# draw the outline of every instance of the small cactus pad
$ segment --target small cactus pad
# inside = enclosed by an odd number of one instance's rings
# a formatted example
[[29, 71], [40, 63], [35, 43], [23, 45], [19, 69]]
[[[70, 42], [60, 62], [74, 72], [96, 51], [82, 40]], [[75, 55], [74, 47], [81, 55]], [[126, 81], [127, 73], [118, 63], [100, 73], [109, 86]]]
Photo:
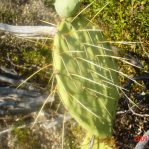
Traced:
[[79, 7], [80, 1], [81, 0], [62, 0], [64, 1], [60, 0], [56, 0], [54, 5], [55, 5], [56, 12], [57, 12], [59, 16], [66, 18], [71, 17], [75, 15]]
[[112, 127], [118, 100], [118, 84], [117, 67], [115, 62], [112, 57], [113, 53], [109, 45], [105, 40], [102, 33], [99, 28], [93, 25], [94, 24], [88, 25], [89, 21], [82, 16], [80, 16], [71, 23], [69, 20], [62, 21], [58, 27], [58, 31], [54, 39], [53, 60], [54, 72], [56, 73], [57, 87], [59, 95], [63, 103], [66, 108], [77, 121], [91, 134], [99, 136], [102, 138], [112, 135]]

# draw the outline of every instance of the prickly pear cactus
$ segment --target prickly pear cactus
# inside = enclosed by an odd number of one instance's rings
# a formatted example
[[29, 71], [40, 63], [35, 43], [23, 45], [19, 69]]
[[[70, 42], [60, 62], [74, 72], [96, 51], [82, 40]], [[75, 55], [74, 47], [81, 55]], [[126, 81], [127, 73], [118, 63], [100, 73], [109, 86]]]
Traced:
[[110, 47], [107, 43], [104, 43], [105, 40], [101, 31], [96, 27], [92, 27], [95, 25], [85, 26], [90, 22], [83, 17], [79, 16], [78, 18], [71, 23], [69, 19], [62, 21], [58, 27], [58, 31], [55, 37], [54, 42], [53, 58], [54, 70], [56, 73], [58, 92], [65, 107], [80, 124], [89, 132], [94, 135], [100, 136], [100, 138], [105, 138], [112, 134], [112, 127], [113, 121], [115, 117], [116, 105], [117, 107], [118, 91], [117, 87], [118, 85], [118, 79], [116, 71], [112, 71], [117, 69], [116, 65], [114, 61], [110, 56], [113, 55], [112, 51]]
[[60, 0], [56, 0], [54, 6], [55, 4], [55, 8], [57, 12], [60, 16], [65, 18], [74, 16], [76, 13], [78, 9], [80, 4], [80, 0], [62, 0], [64, 1]]

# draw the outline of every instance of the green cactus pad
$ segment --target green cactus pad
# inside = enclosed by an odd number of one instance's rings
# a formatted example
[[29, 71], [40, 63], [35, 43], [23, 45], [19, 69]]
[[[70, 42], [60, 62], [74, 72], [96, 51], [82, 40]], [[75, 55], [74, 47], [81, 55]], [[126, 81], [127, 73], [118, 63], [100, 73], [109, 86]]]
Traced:
[[116, 72], [117, 68], [115, 61], [112, 58], [113, 53], [108, 43], [104, 43], [105, 39], [100, 29], [92, 24], [90, 26], [86, 26], [90, 22], [81, 16], [80, 16], [71, 23], [70, 24], [69, 20], [62, 21], [58, 27], [58, 31], [54, 39], [53, 59], [54, 71], [56, 73], [57, 85], [58, 92], [61, 99], [63, 103], [66, 108], [77, 121], [91, 134], [99, 136], [102, 138], [112, 135], [112, 127], [118, 100], [118, 77]]
[[76, 13], [79, 7], [80, 1], [81, 0], [62, 0], [64, 1], [60, 0], [56, 0], [54, 5], [55, 5], [56, 12], [57, 12], [59, 16], [60, 14], [60, 16], [65, 18], [74, 16]]

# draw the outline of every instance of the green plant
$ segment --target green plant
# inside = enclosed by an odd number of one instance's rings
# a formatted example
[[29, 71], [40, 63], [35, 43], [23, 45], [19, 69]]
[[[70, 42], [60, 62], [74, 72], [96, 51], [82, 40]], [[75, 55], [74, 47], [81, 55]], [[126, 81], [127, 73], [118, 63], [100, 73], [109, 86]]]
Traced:
[[75, 15], [75, 14], [77, 11], [79, 7], [80, 1], [81, 0], [70, 0], [72, 1], [68, 0], [66, 0], [63, 2], [63, 6], [61, 0], [56, 0], [55, 3], [55, 8], [58, 14], [62, 17], [69, 17]]
[[[72, 18], [66, 18], [62, 21], [58, 27], [58, 31], [54, 39], [53, 61], [54, 69], [55, 74], [56, 72], [57, 86], [58, 92], [64, 105], [74, 118], [78, 121], [81, 126], [87, 130], [87, 137], [84, 143], [83, 148], [87, 148], [90, 144], [89, 143], [91, 139], [95, 134], [97, 142], [93, 145], [96, 149], [110, 147], [110, 145], [106, 145], [105, 139], [108, 140], [112, 135], [112, 127], [115, 116], [119, 94], [118, 89], [121, 88], [118, 84], [118, 80], [117, 67], [115, 60], [113, 56], [113, 52], [109, 45], [106, 41], [104, 36], [101, 30], [97, 26], [93, 24], [83, 16], [79, 15], [79, 16]], [[65, 8], [65, 2], [64, 7], [61, 2], [62, 9]], [[71, 17], [71, 13], [67, 15]]]
[[16, 147], [15, 145], [15, 148], [28, 149], [32, 148], [33, 149], [38, 149], [40, 148], [40, 144], [39, 143], [35, 138], [36, 137], [32, 135], [30, 130], [27, 128], [22, 129], [18, 128], [14, 128], [13, 132], [12, 130], [12, 135], [16, 138], [15, 143]]
[[[143, 0], [139, 1], [135, 0], [129, 1], [131, 0], [110, 0], [104, 1], [106, 0], [99, 0], [101, 1], [97, 1], [91, 5], [91, 7], [86, 10], [85, 13], [86, 14], [92, 18], [98, 11], [101, 8], [108, 2], [108, 6], [103, 9], [98, 15], [94, 21], [99, 24], [102, 28], [104, 28], [106, 34], [109, 40], [120, 41], [139, 41], [139, 37], [141, 39], [145, 48], [148, 49], [148, 45], [149, 31], [148, 27], [149, 23], [149, 6], [147, 2], [147, 0]], [[142, 53], [139, 46], [138, 47], [134, 49], [129, 47], [129, 51], [134, 51], [137, 53], [143, 54]], [[91, 3], [93, 1], [91, 0], [82, 0], [82, 3], [87, 4]], [[126, 49], [127, 48], [121, 45], [120, 44], [121, 47]]]

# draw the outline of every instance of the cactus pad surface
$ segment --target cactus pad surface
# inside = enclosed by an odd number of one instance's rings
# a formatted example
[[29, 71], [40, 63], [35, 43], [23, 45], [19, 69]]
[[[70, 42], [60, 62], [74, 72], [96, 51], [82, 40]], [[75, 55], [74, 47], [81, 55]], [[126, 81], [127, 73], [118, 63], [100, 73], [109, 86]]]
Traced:
[[95, 24], [90, 24], [88, 20], [82, 16], [80, 16], [72, 22], [67, 19], [61, 22], [58, 27], [58, 31], [54, 39], [53, 60], [54, 71], [56, 76], [58, 93], [63, 103], [66, 108], [70, 113], [79, 123], [83, 128], [87, 129], [88, 132], [93, 135], [100, 136], [100, 138], [105, 138], [112, 135], [112, 127], [115, 116], [116, 109], [119, 95], [118, 90], [118, 84], [117, 65], [112, 57], [113, 53], [109, 45], [105, 40], [102, 32]]

